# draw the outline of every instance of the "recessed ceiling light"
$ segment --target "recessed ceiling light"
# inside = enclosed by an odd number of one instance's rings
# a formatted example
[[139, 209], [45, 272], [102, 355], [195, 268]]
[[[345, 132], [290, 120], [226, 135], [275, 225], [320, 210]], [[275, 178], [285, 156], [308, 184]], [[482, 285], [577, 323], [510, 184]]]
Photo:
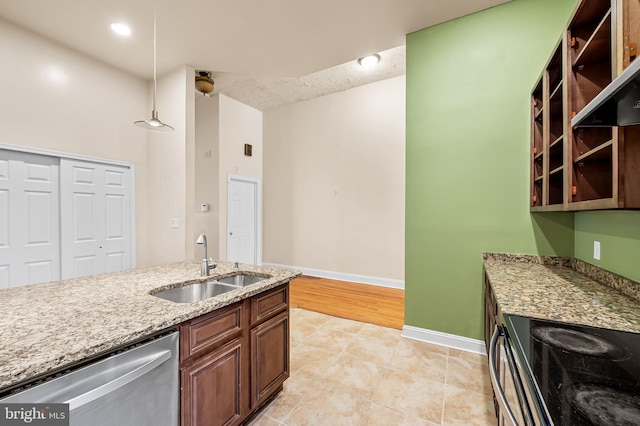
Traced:
[[379, 63], [380, 57], [378, 54], [373, 54], [375, 55], [370, 55], [359, 59], [358, 61], [360, 65], [366, 69], [371, 69], [377, 65]]
[[127, 25], [120, 23], [112, 23], [111, 25], [111, 29], [117, 34], [123, 36], [128, 36], [131, 34], [131, 30]]

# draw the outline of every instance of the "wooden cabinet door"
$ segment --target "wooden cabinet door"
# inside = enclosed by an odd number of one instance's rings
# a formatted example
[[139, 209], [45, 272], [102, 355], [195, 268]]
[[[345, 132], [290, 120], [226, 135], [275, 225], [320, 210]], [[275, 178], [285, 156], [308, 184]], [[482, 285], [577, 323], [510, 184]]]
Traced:
[[247, 402], [242, 392], [247, 385], [248, 376], [243, 359], [246, 346], [242, 338], [238, 338], [203, 357], [193, 364], [181, 370], [181, 402], [182, 426], [228, 426], [240, 424], [246, 410]]
[[251, 330], [251, 405], [252, 409], [260, 405], [277, 391], [289, 376], [289, 314], [288, 310], [257, 326]]

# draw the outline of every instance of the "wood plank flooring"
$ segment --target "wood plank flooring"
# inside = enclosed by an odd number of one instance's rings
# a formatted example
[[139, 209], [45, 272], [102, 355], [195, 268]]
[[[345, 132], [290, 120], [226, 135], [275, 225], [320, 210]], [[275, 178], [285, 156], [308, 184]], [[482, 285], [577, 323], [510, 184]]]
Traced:
[[290, 302], [291, 306], [335, 316], [379, 325], [392, 328], [401, 329], [404, 323], [404, 290], [314, 277], [305, 275], [291, 281], [290, 288]]

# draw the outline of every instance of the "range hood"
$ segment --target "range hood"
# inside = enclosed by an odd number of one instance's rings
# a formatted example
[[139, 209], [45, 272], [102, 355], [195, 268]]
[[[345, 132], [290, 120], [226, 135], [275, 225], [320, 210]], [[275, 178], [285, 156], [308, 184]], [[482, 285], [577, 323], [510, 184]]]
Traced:
[[608, 85], [571, 120], [572, 127], [578, 126], [589, 127], [618, 126], [640, 125], [640, 59], [636, 59], [616, 78]]

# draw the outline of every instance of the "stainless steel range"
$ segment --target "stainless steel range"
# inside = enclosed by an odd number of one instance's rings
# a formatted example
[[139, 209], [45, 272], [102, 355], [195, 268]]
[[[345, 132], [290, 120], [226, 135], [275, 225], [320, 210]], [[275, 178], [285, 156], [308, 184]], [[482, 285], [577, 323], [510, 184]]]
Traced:
[[[494, 348], [502, 348], [497, 342], [501, 334], [504, 338], [502, 357], [506, 360], [502, 373], [502, 383], [511, 383], [503, 378], [507, 375], [516, 391], [509, 394], [509, 386], [500, 386], [503, 396], [507, 388], [507, 404], [512, 409], [504, 408], [506, 424], [563, 425], [580, 426], [584, 425], [613, 426], [640, 425], [640, 334], [555, 322], [505, 314], [504, 328], [494, 335]], [[500, 355], [499, 349], [495, 349], [494, 358]]]

